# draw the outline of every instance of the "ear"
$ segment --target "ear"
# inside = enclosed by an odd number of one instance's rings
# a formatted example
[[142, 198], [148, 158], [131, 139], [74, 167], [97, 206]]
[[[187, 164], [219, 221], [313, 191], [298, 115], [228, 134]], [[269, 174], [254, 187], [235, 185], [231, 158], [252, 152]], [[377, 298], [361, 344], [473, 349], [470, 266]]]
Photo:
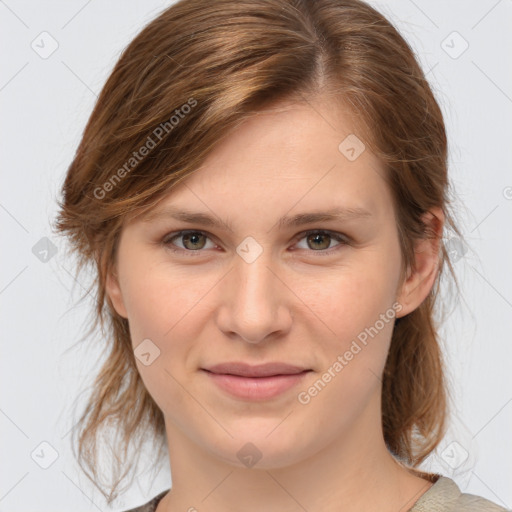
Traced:
[[110, 301], [112, 306], [119, 315], [127, 319], [128, 315], [125, 307], [119, 282], [117, 274], [115, 269], [111, 269], [107, 274], [105, 286], [107, 296]]
[[443, 227], [445, 219], [443, 212], [440, 208], [434, 208], [423, 215], [422, 219], [426, 227], [427, 233], [426, 237], [416, 242], [414, 251], [415, 257], [415, 269], [408, 268], [407, 276], [398, 291], [397, 300], [403, 307], [396, 316], [398, 318], [402, 317], [413, 311], [420, 306], [430, 292], [433, 286], [438, 273], [440, 241], [442, 237]]

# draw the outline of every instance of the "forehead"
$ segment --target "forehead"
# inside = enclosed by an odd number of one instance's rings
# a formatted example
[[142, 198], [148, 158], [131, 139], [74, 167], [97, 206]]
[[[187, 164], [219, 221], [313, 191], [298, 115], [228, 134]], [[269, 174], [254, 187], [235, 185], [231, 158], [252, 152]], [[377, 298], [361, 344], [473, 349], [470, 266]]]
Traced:
[[229, 211], [237, 216], [259, 212], [263, 215], [270, 212], [309, 210], [321, 207], [364, 208], [376, 214], [389, 210], [391, 198], [385, 182], [383, 166], [367, 147], [361, 134], [356, 134], [352, 116], [345, 110], [326, 103], [277, 103], [246, 119], [224, 137], [199, 168], [170, 192], [148, 215], [170, 206], [181, 206], [189, 210], [193, 207], [202, 211], [210, 210], [214, 214]]

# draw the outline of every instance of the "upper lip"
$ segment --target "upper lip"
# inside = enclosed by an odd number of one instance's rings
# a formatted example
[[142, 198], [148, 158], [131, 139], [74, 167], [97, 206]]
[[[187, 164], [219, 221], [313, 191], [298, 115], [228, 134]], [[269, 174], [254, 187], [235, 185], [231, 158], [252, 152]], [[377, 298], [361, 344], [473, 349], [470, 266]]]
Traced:
[[280, 375], [288, 375], [301, 373], [310, 369], [302, 367], [279, 362], [273, 362], [257, 365], [251, 365], [241, 362], [229, 362], [219, 364], [203, 369], [218, 374], [228, 374], [249, 377], [262, 377]]

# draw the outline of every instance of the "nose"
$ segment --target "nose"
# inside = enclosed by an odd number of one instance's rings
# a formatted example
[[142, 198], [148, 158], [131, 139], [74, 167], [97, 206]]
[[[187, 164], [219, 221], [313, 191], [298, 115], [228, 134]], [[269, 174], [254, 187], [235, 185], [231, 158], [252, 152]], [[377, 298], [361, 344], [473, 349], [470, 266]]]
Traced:
[[255, 261], [249, 263], [240, 258], [235, 259], [234, 267], [223, 280], [223, 286], [220, 291], [221, 303], [217, 316], [217, 322], [219, 329], [229, 337], [238, 337], [248, 343], [257, 344], [271, 337], [282, 336], [290, 330], [292, 319], [290, 304], [293, 294], [287, 287], [283, 279], [264, 251]]

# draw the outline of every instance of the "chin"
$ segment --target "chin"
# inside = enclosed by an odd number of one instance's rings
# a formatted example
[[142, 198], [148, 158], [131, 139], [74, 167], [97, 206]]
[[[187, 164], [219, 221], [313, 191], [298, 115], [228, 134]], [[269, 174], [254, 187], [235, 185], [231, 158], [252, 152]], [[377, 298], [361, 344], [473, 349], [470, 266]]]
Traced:
[[248, 428], [228, 429], [234, 439], [224, 437], [211, 444], [207, 441], [210, 450], [217, 457], [225, 462], [238, 468], [257, 469], [267, 470], [283, 468], [300, 462], [319, 450], [313, 438], [309, 444], [300, 430], [294, 432], [294, 428], [300, 429], [302, 427], [289, 424], [284, 426], [287, 421], [282, 418], [278, 421], [260, 418], [259, 427], [255, 424], [255, 420], [251, 421], [251, 425], [257, 428]]

